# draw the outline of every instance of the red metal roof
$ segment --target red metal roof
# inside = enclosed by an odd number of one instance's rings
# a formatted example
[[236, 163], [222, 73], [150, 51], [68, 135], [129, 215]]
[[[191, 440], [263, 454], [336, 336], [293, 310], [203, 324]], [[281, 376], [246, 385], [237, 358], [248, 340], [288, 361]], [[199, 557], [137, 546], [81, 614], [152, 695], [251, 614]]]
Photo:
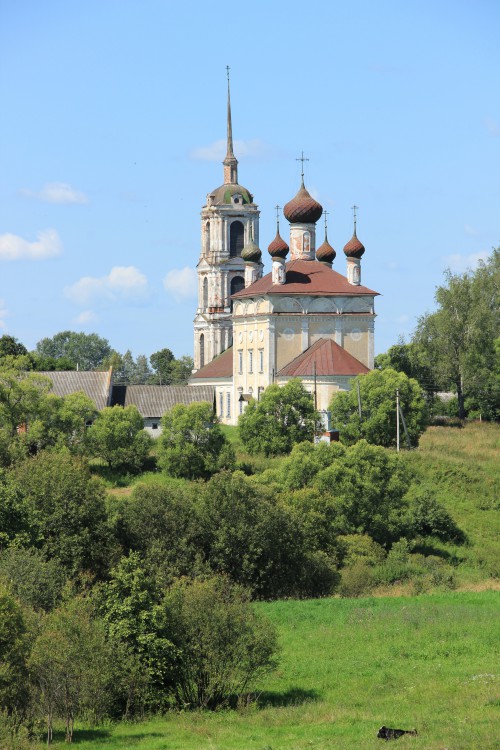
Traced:
[[314, 376], [314, 364], [316, 364], [316, 376], [349, 375], [353, 376], [367, 373], [371, 370], [331, 339], [321, 338], [301, 354], [286, 365], [278, 372], [278, 376]]
[[286, 284], [273, 284], [271, 272], [234, 295], [235, 299], [261, 295], [269, 293], [287, 295], [316, 295], [321, 296], [344, 295], [348, 296], [377, 295], [378, 293], [361, 285], [356, 286], [349, 283], [345, 277], [317, 260], [298, 260], [290, 261], [286, 265]]
[[231, 346], [221, 354], [215, 358], [209, 363], [198, 370], [191, 376], [190, 380], [198, 378], [202, 379], [207, 378], [230, 378], [233, 374], [233, 348]]

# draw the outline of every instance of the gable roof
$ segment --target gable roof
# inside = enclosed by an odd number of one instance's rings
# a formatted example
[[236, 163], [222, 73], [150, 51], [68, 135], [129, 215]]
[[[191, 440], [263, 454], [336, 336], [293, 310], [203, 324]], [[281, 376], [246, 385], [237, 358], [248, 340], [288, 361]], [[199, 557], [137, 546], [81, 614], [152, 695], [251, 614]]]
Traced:
[[378, 293], [362, 285], [353, 285], [342, 275], [325, 264], [315, 260], [298, 260], [289, 261], [285, 266], [286, 272], [286, 284], [272, 284], [272, 272], [266, 275], [249, 286], [233, 295], [232, 299], [236, 299], [266, 294], [297, 295], [322, 295], [329, 296], [336, 295], [349, 296], [378, 295]]
[[104, 408], [109, 404], [110, 398], [112, 369], [98, 372], [78, 371], [44, 371], [37, 374], [47, 376], [52, 382], [52, 393], [60, 397], [67, 396], [79, 392], [84, 392], [94, 403], [97, 409], [100, 410]]
[[346, 375], [353, 376], [370, 372], [369, 368], [331, 339], [320, 338], [315, 343], [285, 366], [276, 374], [280, 376], [314, 376], [314, 365], [316, 365], [316, 376]]
[[188, 405], [194, 402], [207, 402], [213, 405], [215, 392], [213, 386], [190, 386], [146, 385], [127, 385], [124, 406], [135, 405], [143, 418], [160, 418], [176, 404], [184, 404]]
[[191, 380], [198, 378], [200, 379], [211, 378], [230, 378], [233, 374], [233, 347], [231, 346], [206, 365], [198, 370], [191, 376]]

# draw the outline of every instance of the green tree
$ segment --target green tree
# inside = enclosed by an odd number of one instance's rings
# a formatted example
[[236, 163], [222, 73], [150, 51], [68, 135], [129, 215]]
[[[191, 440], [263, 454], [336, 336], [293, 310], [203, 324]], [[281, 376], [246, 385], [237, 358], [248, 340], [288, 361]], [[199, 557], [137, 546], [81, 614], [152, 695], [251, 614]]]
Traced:
[[239, 419], [240, 436], [247, 450], [252, 454], [261, 452], [267, 455], [275, 455], [289, 453], [295, 443], [306, 441], [312, 441], [315, 433], [320, 427], [319, 414], [315, 411], [312, 398], [299, 379], [292, 379], [282, 387], [272, 384], [262, 394], [259, 402], [251, 401]]
[[0, 428], [7, 430], [13, 437], [19, 428], [27, 430], [32, 419], [36, 419], [39, 413], [42, 400], [52, 387], [50, 380], [46, 377], [25, 371], [26, 362], [24, 357], [13, 358], [6, 357], [4, 361], [5, 365], [0, 368]]
[[[390, 369], [374, 370], [367, 374], [359, 376], [353, 380], [350, 391], [340, 392], [334, 395], [330, 407], [333, 423], [340, 432], [340, 439], [343, 443], [351, 445], [361, 439], [366, 439], [369, 443], [388, 447], [396, 445], [396, 391], [399, 390], [400, 407], [403, 413], [412, 447], [415, 447], [427, 424], [427, 409], [421, 388], [416, 381], [407, 377], [404, 373]], [[358, 384], [359, 388], [362, 413], [359, 417]], [[403, 427], [401, 423], [401, 439], [403, 445]]]
[[234, 464], [234, 451], [226, 439], [214, 414], [212, 405], [206, 402], [195, 402], [188, 405], [178, 404], [165, 414], [161, 420], [162, 432], [158, 442], [158, 462], [161, 468], [171, 476], [191, 479], [208, 477], [222, 468], [232, 468]]
[[99, 413], [92, 426], [87, 432], [87, 443], [90, 454], [103, 460], [112, 468], [123, 468], [133, 471], [139, 471], [144, 465], [148, 458], [151, 446], [151, 439], [143, 428], [143, 420], [138, 410], [134, 405], [123, 407], [117, 405], [113, 407], [106, 407]]
[[53, 721], [56, 716], [64, 716], [66, 724], [66, 742], [72, 742], [75, 718], [82, 715], [90, 715], [98, 719], [106, 714], [109, 692], [108, 687], [111, 656], [106, 642], [104, 625], [94, 618], [91, 603], [80, 597], [71, 599], [42, 619], [39, 633], [34, 642], [28, 662], [32, 680], [37, 692], [37, 703], [47, 719], [47, 744], [51, 744]]
[[26, 627], [21, 607], [7, 590], [4, 585], [0, 582], [0, 709], [10, 712], [15, 711], [24, 712], [27, 708], [28, 701], [26, 660], [28, 653], [28, 645], [26, 635]]
[[105, 506], [105, 490], [101, 481], [92, 476], [84, 463], [66, 453], [41, 452], [38, 456], [26, 460], [10, 471], [9, 476], [16, 499], [18, 516], [27, 527], [25, 533], [43, 553], [45, 560], [58, 560], [70, 576], [83, 572], [89, 572], [101, 577], [107, 569], [112, 543]]
[[42, 398], [39, 405], [37, 417], [30, 422], [25, 439], [32, 453], [45, 448], [57, 446], [66, 446], [73, 454], [84, 453], [87, 429], [87, 423], [95, 419], [98, 413], [94, 403], [84, 392], [77, 392], [64, 397], [59, 397], [54, 394], [48, 394]]
[[459, 418], [467, 416], [466, 399], [472, 399], [486, 416], [496, 419], [500, 414], [500, 364], [495, 344], [500, 334], [500, 306], [498, 302], [500, 283], [500, 249], [495, 249], [490, 258], [473, 273], [454, 274], [449, 271], [445, 273], [446, 283], [437, 288], [435, 298], [438, 308], [436, 312], [420, 317], [414, 340], [424, 351], [433, 369], [436, 379], [448, 384], [457, 392]]
[[13, 356], [15, 357], [29, 354], [26, 347], [14, 337], [6, 334], [0, 337], [0, 361], [6, 356]]
[[161, 596], [155, 582], [141, 562], [140, 555], [134, 552], [123, 558], [111, 572], [109, 582], [99, 591], [100, 609], [111, 641], [122, 646], [127, 657], [122, 682], [125, 695], [125, 712], [129, 713], [138, 708], [144, 708], [147, 704], [154, 709], [165, 705], [166, 694], [171, 690], [174, 678], [174, 664], [177, 653], [169, 637], [169, 624], [165, 610], [160, 604]]
[[164, 602], [171, 623], [172, 639], [179, 653], [176, 679], [174, 688], [178, 706], [185, 707], [214, 709], [226, 705], [245, 694], [258, 685], [258, 680], [276, 667], [277, 642], [276, 633], [270, 622], [254, 610], [244, 589], [231, 583], [225, 578], [218, 577], [202, 581], [180, 582], [169, 591]]
[[82, 370], [92, 370], [98, 368], [106, 357], [110, 357], [112, 350], [108, 341], [94, 333], [86, 334], [81, 332], [63, 331], [50, 338], [45, 338], [37, 343], [36, 350], [39, 355], [58, 359], [64, 357], [68, 358], [75, 366]]
[[390, 369], [400, 372], [417, 381], [423, 390], [430, 396], [440, 390], [444, 390], [444, 384], [436, 380], [437, 376], [432, 367], [422, 346], [414, 341], [406, 343], [403, 337], [400, 337], [397, 344], [389, 348], [387, 352], [376, 356], [375, 361], [375, 369], [383, 370]]
[[150, 362], [154, 372], [154, 377], [153, 375], [154, 382], [165, 385], [171, 383], [172, 379], [171, 368], [175, 358], [171, 350], [167, 348], [164, 348], [150, 355]]
[[368, 444], [365, 440], [361, 440], [343, 453], [338, 453], [332, 465], [320, 471], [313, 480], [312, 486], [324, 496], [331, 498], [333, 512], [332, 525], [338, 534], [367, 534], [376, 542], [385, 545], [397, 540], [408, 532], [408, 503], [405, 497], [412, 480], [412, 475], [403, 456], [381, 447]]
[[66, 576], [60, 564], [55, 560], [45, 560], [41, 551], [32, 547], [26, 548], [11, 546], [0, 553], [0, 578], [9, 583], [10, 589], [23, 603], [36, 610], [51, 611], [59, 601], [66, 581]]

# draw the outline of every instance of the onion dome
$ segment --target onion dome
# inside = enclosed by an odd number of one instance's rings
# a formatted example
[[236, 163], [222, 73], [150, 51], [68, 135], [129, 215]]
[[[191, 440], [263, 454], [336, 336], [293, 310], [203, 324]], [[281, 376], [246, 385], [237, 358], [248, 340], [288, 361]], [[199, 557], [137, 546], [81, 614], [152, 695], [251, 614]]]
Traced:
[[250, 262], [257, 263], [261, 262], [262, 253], [260, 249], [252, 238], [251, 238], [247, 245], [245, 245], [241, 253], [241, 258], [246, 262]]
[[301, 187], [295, 197], [285, 205], [283, 212], [287, 220], [291, 223], [315, 223], [321, 217], [323, 210], [322, 206], [309, 194], [302, 181]]
[[356, 234], [355, 230], [351, 239], [345, 246], [343, 250], [346, 256], [348, 257], [360, 259], [364, 253], [365, 249], [364, 245], [360, 242]]
[[321, 262], [332, 263], [336, 256], [336, 252], [325, 236], [325, 240], [317, 250], [316, 253], [316, 259]]
[[289, 251], [289, 246], [281, 237], [278, 229], [274, 240], [270, 243], [268, 247], [268, 251], [272, 258], [286, 258]]

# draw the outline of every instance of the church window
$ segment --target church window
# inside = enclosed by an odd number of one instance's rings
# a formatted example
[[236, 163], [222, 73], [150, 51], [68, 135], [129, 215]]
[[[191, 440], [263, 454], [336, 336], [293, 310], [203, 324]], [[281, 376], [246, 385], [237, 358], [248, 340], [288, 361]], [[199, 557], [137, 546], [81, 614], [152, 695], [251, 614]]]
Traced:
[[227, 394], [227, 409], [226, 416], [229, 418], [231, 415], [231, 396], [229, 392]]
[[253, 372], [253, 350], [249, 350], [248, 354], [249, 356], [249, 374], [252, 374]]
[[240, 256], [244, 246], [244, 227], [241, 221], [234, 221], [230, 226], [230, 257], [236, 257]]
[[208, 278], [204, 276], [203, 283], [203, 307], [205, 310], [208, 306]]
[[259, 372], [262, 373], [264, 369], [264, 353], [263, 349], [259, 349]]
[[238, 373], [241, 374], [243, 373], [243, 350], [238, 350]]
[[199, 354], [200, 368], [204, 366], [205, 362], [205, 338], [203, 332], [200, 336], [199, 343]]
[[219, 395], [219, 412], [221, 417], [223, 417], [224, 407], [224, 395], [222, 391], [221, 391]]
[[[243, 277], [239, 276], [236, 276], [231, 279], [230, 286], [230, 295], [235, 294], [242, 290], [245, 286], [245, 282]], [[233, 301], [231, 298], [230, 303], [231, 312], [233, 309]]]
[[210, 248], [210, 223], [211, 222], [207, 221], [205, 227], [205, 252], [209, 254]]

